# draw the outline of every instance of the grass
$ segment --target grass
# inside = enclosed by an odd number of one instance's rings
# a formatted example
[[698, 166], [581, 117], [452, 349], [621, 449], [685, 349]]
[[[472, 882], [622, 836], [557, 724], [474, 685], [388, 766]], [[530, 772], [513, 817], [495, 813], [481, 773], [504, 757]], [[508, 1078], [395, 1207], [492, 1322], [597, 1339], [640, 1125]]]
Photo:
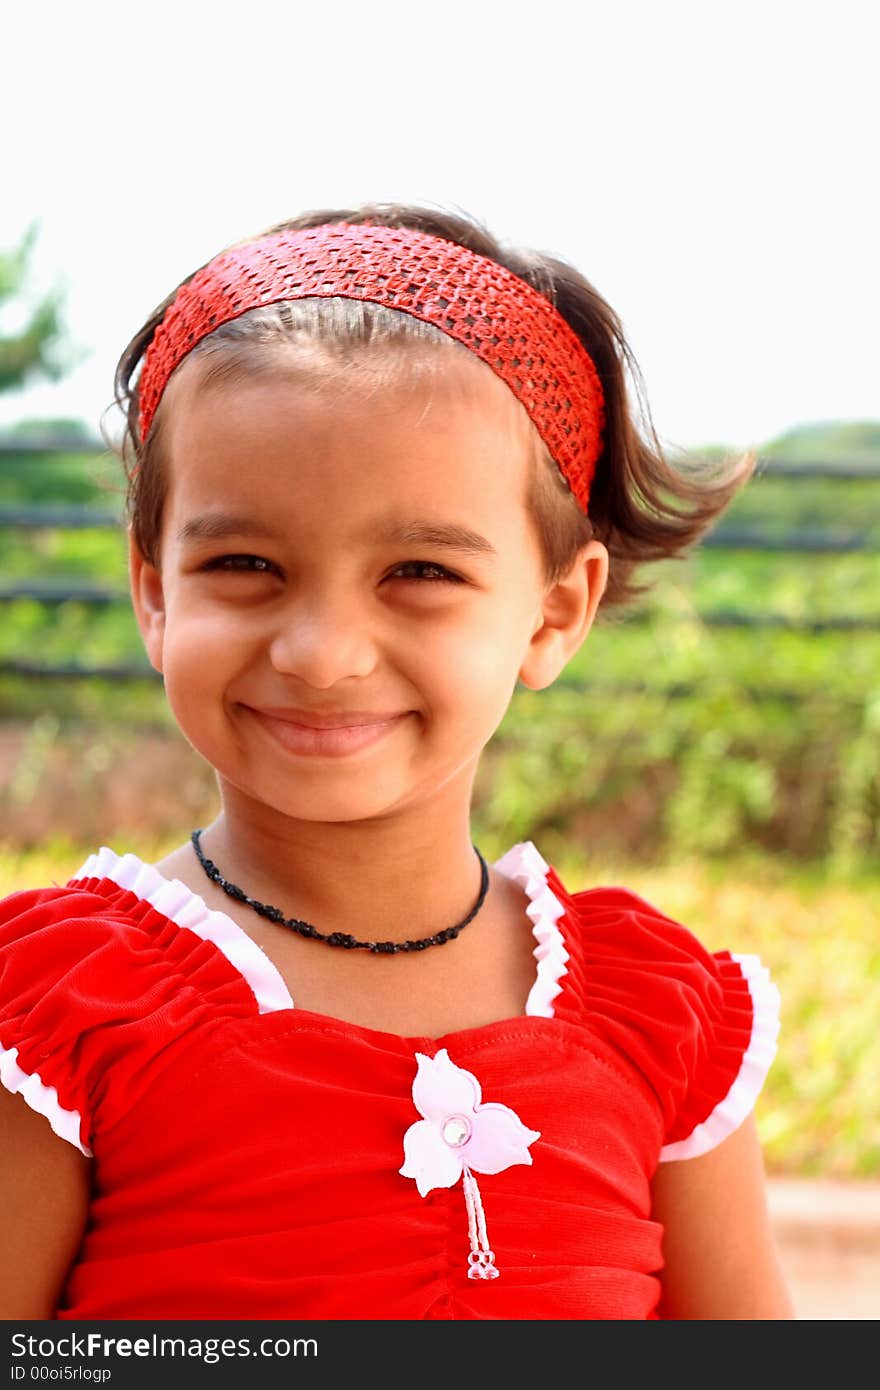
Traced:
[[[698, 861], [646, 867], [625, 862], [595, 864], [551, 843], [538, 846], [572, 891], [596, 884], [622, 883], [688, 926], [709, 948], [759, 954], [782, 994], [782, 1026], [778, 1053], [756, 1110], [769, 1172], [783, 1175], [864, 1178], [880, 1176], [880, 1055], [876, 1025], [880, 1012], [880, 942], [877, 931], [880, 872], [845, 876], [828, 869], [759, 856], [721, 863]], [[58, 842], [31, 852], [0, 846], [0, 893], [67, 880], [93, 848]], [[182, 839], [138, 845], [142, 859], [156, 860]], [[497, 858], [508, 845], [479, 838], [486, 857]]]

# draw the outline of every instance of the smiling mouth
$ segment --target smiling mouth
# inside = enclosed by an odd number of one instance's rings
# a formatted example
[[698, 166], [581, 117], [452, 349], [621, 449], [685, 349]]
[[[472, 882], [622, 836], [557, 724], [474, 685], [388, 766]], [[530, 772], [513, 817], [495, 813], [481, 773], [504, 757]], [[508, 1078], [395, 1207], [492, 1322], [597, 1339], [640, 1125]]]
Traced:
[[[248, 707], [257, 721], [277, 743], [287, 751], [298, 755], [336, 757], [351, 753], [380, 741], [408, 718], [410, 711], [381, 718], [370, 716], [371, 722], [355, 724], [350, 723], [319, 727], [301, 724], [290, 718], [290, 712], [286, 710], [283, 717], [256, 708]], [[351, 720], [354, 716], [338, 716]]]
[[371, 711], [349, 711], [320, 713], [286, 707], [280, 708], [251, 707], [254, 713], [280, 722], [293, 724], [298, 727], [319, 730], [346, 728], [358, 728], [387, 723], [403, 717], [408, 711], [375, 712]]

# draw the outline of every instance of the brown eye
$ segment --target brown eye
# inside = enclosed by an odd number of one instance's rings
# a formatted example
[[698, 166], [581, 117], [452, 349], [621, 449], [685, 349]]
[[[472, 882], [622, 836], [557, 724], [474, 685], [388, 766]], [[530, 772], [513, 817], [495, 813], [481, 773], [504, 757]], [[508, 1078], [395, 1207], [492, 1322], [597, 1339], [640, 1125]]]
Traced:
[[208, 562], [203, 569], [210, 571], [220, 571], [244, 573], [268, 573], [277, 572], [277, 567], [263, 557], [244, 554], [233, 554], [218, 557]]
[[394, 573], [398, 573], [403, 570], [412, 569], [431, 572], [420, 577], [415, 582], [448, 582], [460, 584], [464, 582], [460, 577], [441, 566], [430, 562], [408, 562], [397, 567]]

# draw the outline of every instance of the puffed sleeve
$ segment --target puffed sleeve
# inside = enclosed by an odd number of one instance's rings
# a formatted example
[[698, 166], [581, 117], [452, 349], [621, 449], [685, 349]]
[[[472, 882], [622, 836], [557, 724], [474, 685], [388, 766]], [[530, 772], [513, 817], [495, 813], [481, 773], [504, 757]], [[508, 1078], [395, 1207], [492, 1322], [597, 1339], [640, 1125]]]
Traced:
[[181, 1040], [219, 1014], [244, 1015], [258, 1008], [252, 992], [219, 949], [119, 886], [96, 879], [77, 886], [43, 888], [15, 893], [0, 903], [0, 1082], [45, 1117], [57, 1135], [91, 1157], [96, 1122], [137, 1103], [138, 1097]]
[[664, 1138], [659, 1161], [688, 1159], [709, 1152], [740, 1126], [754, 1106], [774, 1056], [779, 1028], [779, 993], [757, 955], [707, 950], [692, 932], [631, 891], [621, 888], [597, 888], [571, 895], [568, 902], [575, 929], [570, 933], [568, 969], [575, 992], [584, 1001], [590, 1023], [643, 1074], [656, 1094], [662, 1110]]

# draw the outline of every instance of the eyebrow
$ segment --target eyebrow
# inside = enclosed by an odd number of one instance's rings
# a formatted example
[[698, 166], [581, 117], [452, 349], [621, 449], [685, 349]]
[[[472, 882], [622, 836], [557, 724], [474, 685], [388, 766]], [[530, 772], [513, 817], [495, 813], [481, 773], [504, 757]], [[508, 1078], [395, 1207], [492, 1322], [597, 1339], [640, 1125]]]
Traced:
[[[497, 550], [486, 538], [460, 523], [439, 521], [428, 518], [400, 519], [391, 517], [383, 519], [367, 528], [362, 534], [365, 540], [395, 543], [403, 545], [422, 545], [453, 550], [470, 555], [497, 558]], [[196, 517], [187, 521], [178, 533], [178, 541], [183, 544], [196, 540], [221, 540], [236, 536], [255, 537], [265, 539], [281, 539], [281, 533], [255, 518], [225, 513], [214, 513]]]

